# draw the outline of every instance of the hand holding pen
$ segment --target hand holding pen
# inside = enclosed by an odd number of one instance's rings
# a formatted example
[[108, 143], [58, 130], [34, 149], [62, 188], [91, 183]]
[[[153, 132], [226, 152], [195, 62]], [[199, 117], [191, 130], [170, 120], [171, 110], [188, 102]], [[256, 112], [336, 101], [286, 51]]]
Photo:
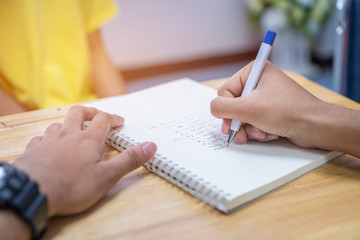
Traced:
[[[275, 32], [269, 30], [266, 35], [262, 43], [249, 76], [241, 96], [245, 96], [254, 90], [257, 84], [269, 54], [276, 36]], [[239, 130], [241, 126], [241, 122], [240, 122], [236, 120], [232, 120], [230, 128], [230, 131], [228, 141], [228, 147], [232, 140], [234, 139], [235, 135]]]
[[[242, 123], [237, 134], [235, 136], [236, 142], [240, 144], [246, 143], [250, 139], [257, 140], [263, 142], [274, 140], [280, 137], [284, 137], [295, 144], [301, 147], [312, 148], [322, 148], [334, 150], [334, 148], [326, 147], [318, 143], [325, 143], [321, 138], [325, 135], [328, 142], [329, 138], [328, 133], [330, 129], [324, 124], [329, 116], [327, 114], [328, 108], [336, 108], [319, 100], [270, 62], [264, 60], [265, 64], [255, 89], [247, 94], [243, 94], [245, 87], [250, 80], [250, 74], [254, 69], [255, 61], [250, 63], [244, 67], [235, 74], [219, 88], [217, 97], [211, 102], [211, 114], [217, 118], [223, 119], [222, 130], [222, 134], [229, 134], [232, 119]], [[327, 128], [322, 132], [322, 127]], [[347, 128], [341, 125], [341, 129]]]

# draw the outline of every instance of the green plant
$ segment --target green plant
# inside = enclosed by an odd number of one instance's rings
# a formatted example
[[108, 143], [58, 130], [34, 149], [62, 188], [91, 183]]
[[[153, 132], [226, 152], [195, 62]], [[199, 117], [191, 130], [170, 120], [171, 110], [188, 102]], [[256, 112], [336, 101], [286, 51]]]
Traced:
[[250, 0], [248, 5], [249, 9], [249, 18], [251, 26], [260, 27], [264, 17], [268, 11], [273, 11], [271, 17], [267, 17], [266, 21], [275, 21], [275, 25], [279, 27], [296, 29], [305, 35], [311, 41], [319, 32], [323, 24], [327, 21], [333, 10], [334, 6], [334, 0]]

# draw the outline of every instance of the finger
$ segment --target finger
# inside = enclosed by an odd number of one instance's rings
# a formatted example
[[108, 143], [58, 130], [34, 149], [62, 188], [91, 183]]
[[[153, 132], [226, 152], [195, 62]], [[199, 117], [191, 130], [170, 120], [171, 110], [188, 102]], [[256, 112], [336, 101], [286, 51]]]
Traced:
[[66, 116], [63, 124], [62, 129], [67, 129], [71, 131], [74, 130], [82, 130], [85, 121], [88, 121], [93, 119], [93, 118], [99, 110], [95, 109], [96, 108], [91, 108], [79, 105], [75, 105], [70, 108]]
[[279, 138], [279, 136], [274, 134], [270, 134], [263, 131], [257, 128], [256, 128], [249, 124], [246, 124], [244, 127], [247, 135], [249, 139], [257, 140], [263, 142], [275, 140]]
[[124, 118], [115, 114], [111, 114], [99, 111], [96, 114], [91, 122], [89, 122], [88, 126], [86, 129], [90, 131], [92, 131], [96, 129], [100, 129], [100, 131], [106, 131], [106, 133], [109, 129], [104, 125], [109, 124], [109, 128], [114, 129], [118, 128], [122, 126], [124, 122]]
[[268, 134], [267, 132], [266, 137], [266, 141], [268, 141], [275, 140], [279, 138], [279, 135], [272, 134]]
[[265, 141], [266, 139], [267, 134], [263, 131], [257, 128], [256, 128], [249, 124], [246, 124], [244, 127], [247, 135], [249, 139], [257, 140], [261, 141]]
[[44, 136], [37, 136], [33, 138], [32, 138], [26, 147], [26, 148], [30, 148], [37, 145], [38, 143], [42, 141], [43, 137]]
[[111, 115], [111, 114], [100, 111], [98, 111], [91, 122], [89, 124], [85, 131], [92, 134], [90, 135], [99, 141], [103, 141], [109, 132], [111, 128], [115, 128], [119, 127], [123, 124], [124, 120], [125, 119], [121, 117], [116, 115]]
[[61, 129], [62, 125], [61, 123], [54, 123], [50, 125], [46, 130], [44, 136], [46, 139], [46, 136], [53, 136], [55, 134]]
[[107, 165], [107, 173], [112, 175], [116, 180], [120, 179], [123, 176], [141, 166], [148, 161], [153, 157], [157, 149], [157, 147], [154, 143], [150, 142], [145, 142], [138, 145], [132, 147], [124, 151], [115, 158], [109, 161], [103, 161], [104, 165]]
[[231, 123], [231, 119], [223, 119], [222, 124], [222, 130], [221, 130], [223, 134], [228, 135], [229, 133]]
[[242, 122], [249, 123], [256, 117], [256, 112], [254, 108], [254, 104], [251, 104], [251, 100], [247, 100], [251, 97], [250, 93], [249, 95], [242, 97], [236, 98], [232, 98], [218, 97], [211, 101], [211, 107], [210, 105], [212, 115], [218, 118], [225, 119], [235, 119]]
[[247, 79], [253, 65], [253, 62], [251, 62], [232, 76], [224, 85], [219, 88], [218, 92], [218, 96], [227, 97], [237, 97], [241, 96], [243, 90]]
[[241, 126], [241, 127], [235, 136], [236, 143], [241, 144], [243, 144], [247, 142], [248, 138], [245, 130], [243, 126]]
[[122, 117], [115, 114], [111, 115], [113, 116], [111, 126], [112, 129], [116, 129], [122, 126], [123, 126], [123, 125], [125, 121], [126, 120]]

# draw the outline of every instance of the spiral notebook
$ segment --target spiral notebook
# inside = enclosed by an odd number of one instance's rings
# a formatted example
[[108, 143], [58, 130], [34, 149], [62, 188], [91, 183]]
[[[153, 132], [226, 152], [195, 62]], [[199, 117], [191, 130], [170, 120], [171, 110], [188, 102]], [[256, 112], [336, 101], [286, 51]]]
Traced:
[[227, 148], [227, 136], [221, 134], [221, 120], [214, 118], [210, 113], [210, 101], [216, 97], [216, 90], [189, 79], [180, 79], [133, 93], [97, 101], [87, 105], [110, 113], [114, 113], [125, 117], [125, 124], [122, 129], [110, 132], [107, 137], [107, 143], [117, 149], [122, 150], [144, 141], [154, 141], [158, 147], [158, 151], [154, 159], [147, 163], [146, 168], [213, 207], [225, 213], [229, 213], [245, 205], [271, 191], [289, 182], [340, 155], [340, 153], [317, 150], [302, 149], [290, 143], [285, 139], [264, 143], [252, 141], [242, 145], [232, 144]]

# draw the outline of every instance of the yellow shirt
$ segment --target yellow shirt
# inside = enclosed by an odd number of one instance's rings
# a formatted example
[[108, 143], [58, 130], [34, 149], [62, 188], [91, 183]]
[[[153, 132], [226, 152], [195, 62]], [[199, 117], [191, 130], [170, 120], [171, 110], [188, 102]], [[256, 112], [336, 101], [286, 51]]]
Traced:
[[6, 0], [0, 2], [0, 86], [12, 96], [29, 109], [45, 108], [91, 100], [97, 97], [92, 90], [90, 69], [89, 48], [86, 35], [96, 30], [107, 20], [116, 13], [116, 5], [110, 0]]

